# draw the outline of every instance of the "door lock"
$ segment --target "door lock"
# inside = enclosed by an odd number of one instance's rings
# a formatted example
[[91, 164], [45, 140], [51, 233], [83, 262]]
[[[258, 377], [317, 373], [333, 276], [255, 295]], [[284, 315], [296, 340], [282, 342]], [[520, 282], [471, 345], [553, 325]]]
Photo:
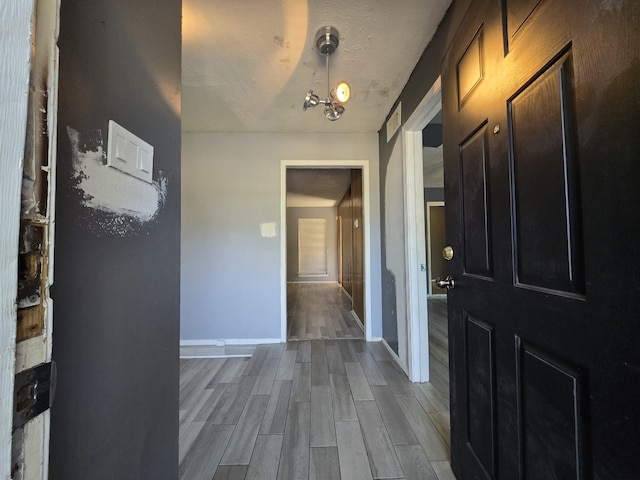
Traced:
[[445, 288], [448, 290], [452, 290], [455, 286], [455, 282], [452, 276], [448, 275], [445, 279], [439, 278], [441, 277], [436, 278], [435, 282], [437, 287], [442, 289]]

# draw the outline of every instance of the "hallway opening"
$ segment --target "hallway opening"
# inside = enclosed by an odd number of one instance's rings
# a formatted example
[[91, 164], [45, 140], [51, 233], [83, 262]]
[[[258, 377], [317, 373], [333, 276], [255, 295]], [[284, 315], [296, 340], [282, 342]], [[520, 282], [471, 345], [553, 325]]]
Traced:
[[[370, 326], [367, 321], [367, 314], [371, 309], [370, 260], [369, 180], [368, 161], [281, 161], [282, 258], [281, 309], [282, 313], [281, 322], [282, 341], [298, 339], [371, 338]], [[314, 306], [299, 307], [300, 303], [293, 297], [308, 294], [317, 300]], [[311, 308], [314, 315], [305, 312], [303, 308]], [[310, 318], [315, 318], [318, 324], [309, 323]], [[312, 284], [319, 288], [313, 291]]]
[[[430, 207], [436, 205], [444, 211], [444, 174], [442, 158], [442, 122], [441, 83], [438, 77], [403, 127], [403, 152], [406, 217], [405, 222], [406, 237], [405, 252], [408, 267], [406, 275], [410, 357], [409, 368], [410, 378], [415, 381], [431, 381], [433, 375], [442, 380], [443, 392], [448, 396], [448, 337], [445, 330], [447, 323], [446, 290], [437, 290], [432, 287], [436, 280], [435, 273], [447, 267], [440, 262], [445, 239], [443, 231], [432, 233], [430, 222]], [[430, 351], [435, 348], [437, 356]], [[436, 359], [442, 360], [432, 365]], [[435, 320], [431, 318], [432, 314], [436, 316]]]
[[425, 232], [426, 240], [427, 278], [427, 313], [429, 344], [429, 381], [444, 398], [449, 399], [449, 359], [448, 336], [447, 289], [437, 287], [437, 279], [446, 277], [448, 260], [442, 254], [446, 245], [445, 224], [444, 177], [442, 135], [442, 113], [440, 109], [428, 122], [422, 131], [422, 155], [424, 198], [426, 226]]
[[362, 173], [361, 169], [336, 168], [312, 169], [289, 168], [286, 173], [287, 309], [287, 340], [351, 338], [362, 338], [364, 314], [363, 305], [363, 254]]

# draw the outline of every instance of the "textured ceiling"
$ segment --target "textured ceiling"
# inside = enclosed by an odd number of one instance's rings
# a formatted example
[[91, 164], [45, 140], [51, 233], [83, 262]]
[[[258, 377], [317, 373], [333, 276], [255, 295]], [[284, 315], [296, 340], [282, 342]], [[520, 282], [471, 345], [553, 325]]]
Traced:
[[[184, 131], [250, 132], [377, 132], [445, 13], [450, 0], [207, 0], [183, 0], [183, 57], [182, 126]], [[352, 96], [341, 119], [331, 122], [324, 117], [321, 106], [303, 112], [304, 94], [310, 89], [325, 99], [327, 88], [325, 58], [315, 49], [315, 32], [324, 25], [332, 25], [340, 31], [340, 46], [330, 58], [331, 83], [343, 78], [351, 84]]]
[[351, 183], [351, 169], [287, 169], [287, 207], [335, 207], [343, 197]]

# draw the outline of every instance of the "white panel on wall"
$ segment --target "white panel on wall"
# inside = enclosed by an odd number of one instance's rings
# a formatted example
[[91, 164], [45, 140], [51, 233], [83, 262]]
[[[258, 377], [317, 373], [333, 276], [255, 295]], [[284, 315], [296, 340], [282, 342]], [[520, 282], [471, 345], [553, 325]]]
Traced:
[[149, 144], [124, 128], [112, 120], [109, 120], [109, 127], [107, 165], [152, 184], [153, 158], [154, 148]]
[[[286, 207], [286, 282], [338, 282], [338, 238], [337, 207]], [[298, 249], [298, 220], [301, 218], [326, 218], [327, 252], [327, 274], [320, 277], [299, 275], [299, 271], [298, 264], [299, 260]]]
[[300, 218], [298, 221], [298, 237], [299, 275], [328, 275], [327, 262], [327, 227], [325, 218]]

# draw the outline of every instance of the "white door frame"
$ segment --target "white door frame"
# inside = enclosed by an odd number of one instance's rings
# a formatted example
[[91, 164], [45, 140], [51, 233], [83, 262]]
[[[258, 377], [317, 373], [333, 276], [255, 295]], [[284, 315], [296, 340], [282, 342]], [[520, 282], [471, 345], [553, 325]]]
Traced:
[[440, 206], [445, 207], [445, 201], [427, 201], [426, 204], [426, 218], [427, 224], [426, 228], [427, 250], [426, 248], [427, 256], [427, 267], [428, 279], [427, 283], [428, 287], [428, 298], [446, 298], [446, 294], [433, 294], [431, 280], [433, 277], [432, 267], [432, 263], [430, 259], [432, 245], [431, 236], [431, 224], [430, 207], [436, 207]]
[[31, 48], [31, 24], [34, 2], [30, 0], [5, 2], [0, 9], [0, 20], [3, 25], [3, 41], [0, 45], [0, 60], [6, 73], [0, 77], [0, 166], [0, 243], [1, 247], [0, 254], [0, 478], [11, 478], [11, 451], [12, 439], [14, 368], [15, 360], [16, 309], [21, 186], [27, 117]]
[[[0, 7], [0, 16], [5, 22], [8, 41], [0, 47], [0, 58], [10, 76], [0, 78], [0, 142], [3, 146], [0, 158], [0, 215], [2, 246], [0, 255], [0, 478], [10, 478], [13, 467], [12, 452], [19, 459], [20, 477], [26, 480], [42, 480], [48, 478], [50, 412], [46, 411], [26, 423], [19, 435], [12, 435], [14, 386], [14, 374], [51, 360], [51, 341], [53, 314], [49, 288], [53, 281], [53, 264], [55, 213], [55, 168], [58, 97], [58, 47], [60, 0], [36, 2], [21, 0], [6, 8]], [[26, 139], [37, 153], [35, 168], [42, 168], [41, 175], [46, 175], [48, 185], [46, 211], [38, 223], [46, 226], [46, 269], [41, 272], [43, 282], [41, 296], [44, 326], [42, 334], [16, 343], [17, 313], [16, 309], [21, 195], [25, 152], [25, 135], [29, 126], [36, 130], [47, 127], [46, 140], [38, 134]], [[29, 108], [46, 111], [46, 123], [30, 116]], [[46, 154], [46, 164], [40, 165], [40, 154]], [[30, 89], [34, 99], [30, 106]]]
[[403, 150], [403, 171], [405, 222], [406, 295], [409, 353], [409, 378], [415, 382], [429, 382], [428, 310], [427, 306], [426, 263], [423, 172], [422, 131], [441, 109], [441, 80], [439, 76], [402, 128]]
[[371, 237], [369, 160], [281, 160], [281, 211], [280, 215], [281, 263], [280, 271], [281, 275], [281, 290], [280, 294], [281, 312], [281, 342], [286, 342], [287, 338], [287, 265], [286, 261], [287, 253], [286, 208], [286, 174], [287, 168], [331, 169], [361, 169], [362, 173], [363, 195], [363, 218], [364, 222], [363, 241], [364, 297], [364, 310], [365, 340], [370, 342], [372, 338], [371, 327], [371, 254], [370, 241]]

